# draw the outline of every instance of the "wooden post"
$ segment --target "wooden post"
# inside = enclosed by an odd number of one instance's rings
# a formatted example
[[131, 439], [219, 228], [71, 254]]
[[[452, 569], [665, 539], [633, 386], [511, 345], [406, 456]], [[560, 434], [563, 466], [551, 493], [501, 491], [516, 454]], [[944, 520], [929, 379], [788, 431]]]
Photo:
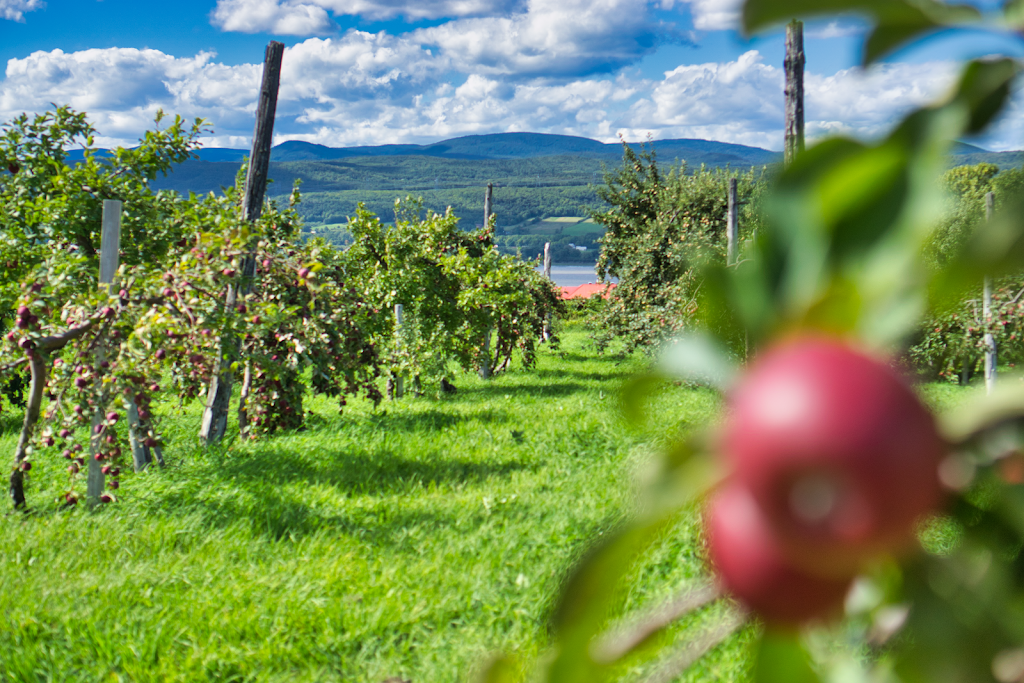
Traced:
[[[110, 290], [118, 268], [122, 202], [118, 200], [103, 200], [99, 283], [102, 290], [105, 284]], [[108, 391], [100, 386], [96, 408], [91, 423], [92, 429], [90, 433], [90, 457], [88, 461], [87, 480], [87, 504], [92, 505], [99, 504], [105, 485], [105, 477], [102, 471], [102, 463], [95, 458], [102, 451], [103, 433], [97, 434], [97, 427], [106, 421], [105, 409], [109, 398]], [[101, 346], [96, 355], [95, 362], [98, 368], [105, 360], [105, 354]]]
[[738, 250], [738, 182], [736, 178], [730, 178], [728, 185], [727, 216], [727, 265], [733, 265], [737, 262]]
[[[483, 359], [479, 371], [480, 378], [486, 379], [490, 377], [490, 345], [491, 331], [489, 328], [484, 336], [482, 353]], [[488, 182], [485, 194], [484, 213], [485, 228], [490, 224], [492, 205], [493, 184]]]
[[[551, 281], [551, 259], [550, 242], [546, 242], [544, 246], [543, 267], [544, 276]], [[545, 342], [550, 340], [552, 335], [551, 328], [551, 321], [550, 316], [546, 316], [544, 322], [542, 332], [542, 338]]]
[[479, 376], [483, 379], [488, 379], [490, 376], [490, 350], [491, 330], [488, 329], [483, 339], [482, 360], [479, 371]]
[[[997, 350], [991, 328], [992, 322], [992, 281], [990, 277], [985, 277], [983, 288], [983, 321], [985, 332], [984, 338], [985, 358], [985, 380], [986, 392], [990, 394], [994, 390], [997, 372]], [[991, 221], [993, 217], [995, 197], [993, 191], [986, 194], [986, 220]]]
[[100, 284], [112, 284], [119, 265], [119, 252], [122, 202], [118, 200], [103, 200], [100, 266]]
[[486, 229], [489, 225], [492, 212], [492, 202], [493, 184], [488, 182], [485, 194], [484, 209], [484, 228]]
[[[403, 304], [396, 304], [394, 308], [395, 320], [395, 328], [396, 338], [402, 340], [403, 316], [404, 309]], [[395, 398], [400, 398], [404, 396], [404, 377], [399, 373], [395, 375], [394, 394]]]
[[[253, 222], [259, 218], [263, 208], [273, 135], [273, 131], [284, 47], [282, 43], [271, 41], [266, 49], [264, 67], [249, 165], [242, 208], [244, 219]], [[221, 339], [221, 355], [209, 388], [200, 433], [201, 439], [207, 444], [218, 443], [223, 437], [227, 427], [227, 420], [234, 376], [231, 367], [232, 357], [240, 346], [239, 338]], [[255, 257], [251, 253], [243, 262], [240, 283], [228, 288], [225, 303], [227, 310], [237, 306], [238, 289], [248, 292], [255, 275]]]
[[786, 167], [790, 165], [798, 153], [803, 151], [805, 142], [804, 89], [804, 69], [806, 61], [804, 50], [802, 22], [795, 20], [786, 26], [786, 53], [784, 66], [786, 75], [785, 94], [785, 128], [784, 161]]

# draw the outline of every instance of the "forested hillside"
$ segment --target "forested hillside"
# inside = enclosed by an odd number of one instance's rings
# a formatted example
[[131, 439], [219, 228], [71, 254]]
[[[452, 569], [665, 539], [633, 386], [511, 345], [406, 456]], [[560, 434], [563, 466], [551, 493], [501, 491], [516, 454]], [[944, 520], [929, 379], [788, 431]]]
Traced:
[[[298, 209], [306, 224], [306, 233], [323, 237], [336, 244], [345, 244], [349, 237], [344, 225], [360, 203], [386, 221], [392, 221], [395, 199], [410, 196], [422, 198], [424, 209], [441, 213], [450, 207], [467, 230], [482, 224], [484, 186], [493, 183], [497, 246], [504, 251], [534, 257], [549, 240], [559, 262], [594, 262], [601, 230], [548, 233], [538, 222], [549, 217], [585, 217], [607, 208], [595, 189], [603, 184], [604, 172], [622, 165], [622, 144], [607, 144], [581, 137], [527, 133], [505, 133], [492, 135], [467, 136], [430, 145], [387, 145], [372, 147], [333, 148], [300, 141], [289, 141], [274, 147], [268, 194], [283, 197], [300, 180], [303, 200]], [[685, 162], [689, 169], [730, 167], [743, 170], [760, 168], [778, 161], [778, 153], [758, 148], [704, 140], [658, 140], [649, 144], [665, 166]], [[233, 184], [246, 150], [208, 148], [197, 151], [199, 158], [179, 164], [171, 174], [153, 182], [155, 189], [171, 189], [183, 194], [218, 192]], [[1005, 166], [1018, 165], [1019, 152], [994, 153], [960, 142], [953, 151], [952, 166], [983, 161]]]

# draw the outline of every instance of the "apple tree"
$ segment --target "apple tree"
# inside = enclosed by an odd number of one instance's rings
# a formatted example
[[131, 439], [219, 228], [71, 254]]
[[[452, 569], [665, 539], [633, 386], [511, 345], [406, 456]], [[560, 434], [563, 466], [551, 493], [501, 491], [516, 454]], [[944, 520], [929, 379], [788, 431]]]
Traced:
[[[450, 374], [450, 362], [467, 371], [486, 362], [495, 371], [506, 369], [517, 351], [527, 366], [532, 365], [545, 321], [562, 310], [557, 289], [537, 272], [534, 265], [499, 253], [493, 245], [493, 224], [468, 233], [458, 228], [458, 219], [451, 213], [422, 215], [419, 202], [407, 199], [396, 203], [396, 221], [384, 225], [379, 218], [361, 209], [347, 224], [354, 242], [341, 259], [350, 282], [373, 309], [372, 337], [386, 365], [395, 373], [439, 382]], [[396, 303], [404, 307], [403, 327], [398, 330], [393, 313]], [[485, 343], [486, 336], [494, 334], [494, 344]]]
[[[369, 315], [363, 302], [338, 271], [336, 253], [323, 243], [297, 244], [300, 222], [293, 203], [282, 209], [272, 203], [256, 224], [241, 220], [237, 190], [201, 198], [149, 192], [144, 174], [126, 188], [117, 184], [138, 170], [111, 166], [136, 157], [119, 148], [103, 163], [88, 152], [83, 163], [52, 168], [31, 153], [48, 154], [53, 150], [30, 141], [58, 139], [65, 129], [89, 131], [83, 117], [58, 108], [56, 115], [37, 117], [33, 129], [23, 117], [7, 128], [11, 139], [22, 142], [12, 157], [9, 182], [26, 182], [32, 191], [14, 189], [3, 197], [11, 211], [4, 218], [14, 226], [5, 236], [5, 250], [18, 261], [3, 291], [12, 316], [0, 346], [0, 377], [6, 381], [27, 371], [31, 378], [25, 402], [25, 419], [14, 457], [9, 491], [17, 509], [27, 506], [25, 487], [35, 458], [56, 455], [67, 458], [69, 479], [63, 502], [72, 505], [80, 499], [79, 483], [85, 469], [107, 481], [102, 500], [114, 500], [127, 452], [162, 445], [158, 404], [174, 395], [180, 401], [196, 397], [213, 370], [221, 335], [242, 334], [245, 354], [233, 359], [246, 374], [238, 420], [243, 434], [252, 437], [301, 424], [303, 383], [298, 379], [308, 370], [313, 371], [313, 389], [339, 398], [361, 391], [378, 401], [376, 352], [363, 330]], [[96, 248], [100, 200], [94, 190], [123, 199], [127, 217], [122, 262], [114, 287], [98, 287]], [[237, 284], [241, 262], [251, 254], [259, 261], [258, 284], [231, 310], [223, 306], [225, 289]], [[140, 149], [150, 146], [155, 166], [166, 169], [181, 135], [147, 135]], [[90, 175], [92, 185], [80, 196], [80, 181]], [[52, 174], [46, 182], [36, 177], [45, 171]], [[141, 167], [151, 157], [136, 158]]]

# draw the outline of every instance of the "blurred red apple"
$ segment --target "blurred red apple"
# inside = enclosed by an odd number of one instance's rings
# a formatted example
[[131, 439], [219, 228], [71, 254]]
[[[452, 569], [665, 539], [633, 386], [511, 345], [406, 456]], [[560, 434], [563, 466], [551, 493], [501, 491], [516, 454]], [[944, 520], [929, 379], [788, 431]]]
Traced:
[[773, 348], [756, 360], [731, 394], [721, 444], [723, 453], [735, 470], [737, 479], [750, 490], [791, 558], [810, 571], [840, 575], [854, 570], [873, 554], [897, 550], [912, 541], [915, 520], [935, 510], [942, 499], [938, 470], [947, 450], [931, 414], [893, 368], [833, 338], [801, 338]]
[[853, 577], [827, 578], [810, 575], [787, 560], [775, 535], [751, 494], [739, 482], [730, 482], [714, 496], [708, 511], [707, 528], [710, 558], [724, 587], [746, 606], [771, 623], [796, 624], [817, 618], [825, 618], [838, 613]]

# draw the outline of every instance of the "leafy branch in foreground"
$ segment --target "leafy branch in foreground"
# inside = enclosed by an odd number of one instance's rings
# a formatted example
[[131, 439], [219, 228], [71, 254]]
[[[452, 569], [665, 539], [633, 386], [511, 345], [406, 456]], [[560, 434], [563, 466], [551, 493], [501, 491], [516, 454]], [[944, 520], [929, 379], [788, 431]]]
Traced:
[[[1018, 276], [1024, 266], [1023, 199], [1014, 192], [992, 221], [972, 224], [966, 234], [942, 242], [942, 258], [934, 258], [935, 237], [943, 227], [943, 163], [953, 140], [983, 132], [1005, 106], [1020, 66], [1010, 58], [970, 61], [948, 98], [907, 115], [884, 140], [869, 144], [842, 137], [825, 139], [796, 157], [765, 196], [764, 222], [737, 265], [705, 264], [698, 311], [704, 337], [679, 340], [660, 368], [687, 381], [709, 382], [726, 392], [726, 418], [721, 428], [690, 434], [666, 453], [642, 495], [641, 512], [581, 561], [563, 587], [553, 625], [552, 655], [535, 668], [539, 681], [633, 680], [637, 671], [648, 671], [646, 680], [669, 681], [751, 616], [757, 626], [752, 668], [755, 681], [1016, 681], [1024, 678], [1023, 575], [1024, 394], [1015, 384], [941, 417], [924, 408], [894, 366], [925, 318], [950, 312], [985, 277]], [[611, 606], [636, 562], [675, 515], [704, 503], [711, 571], [732, 602], [722, 615], [680, 641], [657, 621], [648, 635], [627, 640], [608, 657]], [[937, 27], [977, 21], [981, 15], [973, 8], [930, 2], [856, 0], [825, 2], [747, 0], [744, 17], [751, 29], [803, 15], [855, 11], [876, 19], [865, 50], [868, 61]], [[729, 347], [744, 339], [754, 359], [749, 368], [731, 370]], [[637, 414], [636, 402], [654, 382], [650, 379], [632, 384], [627, 404]], [[498, 681], [508, 667], [499, 658], [483, 678]], [[1007, 4], [1007, 22], [1013, 20], [1020, 3]], [[694, 610], [709, 610], [707, 600], [693, 600]], [[671, 618], [685, 611], [665, 609]]]

